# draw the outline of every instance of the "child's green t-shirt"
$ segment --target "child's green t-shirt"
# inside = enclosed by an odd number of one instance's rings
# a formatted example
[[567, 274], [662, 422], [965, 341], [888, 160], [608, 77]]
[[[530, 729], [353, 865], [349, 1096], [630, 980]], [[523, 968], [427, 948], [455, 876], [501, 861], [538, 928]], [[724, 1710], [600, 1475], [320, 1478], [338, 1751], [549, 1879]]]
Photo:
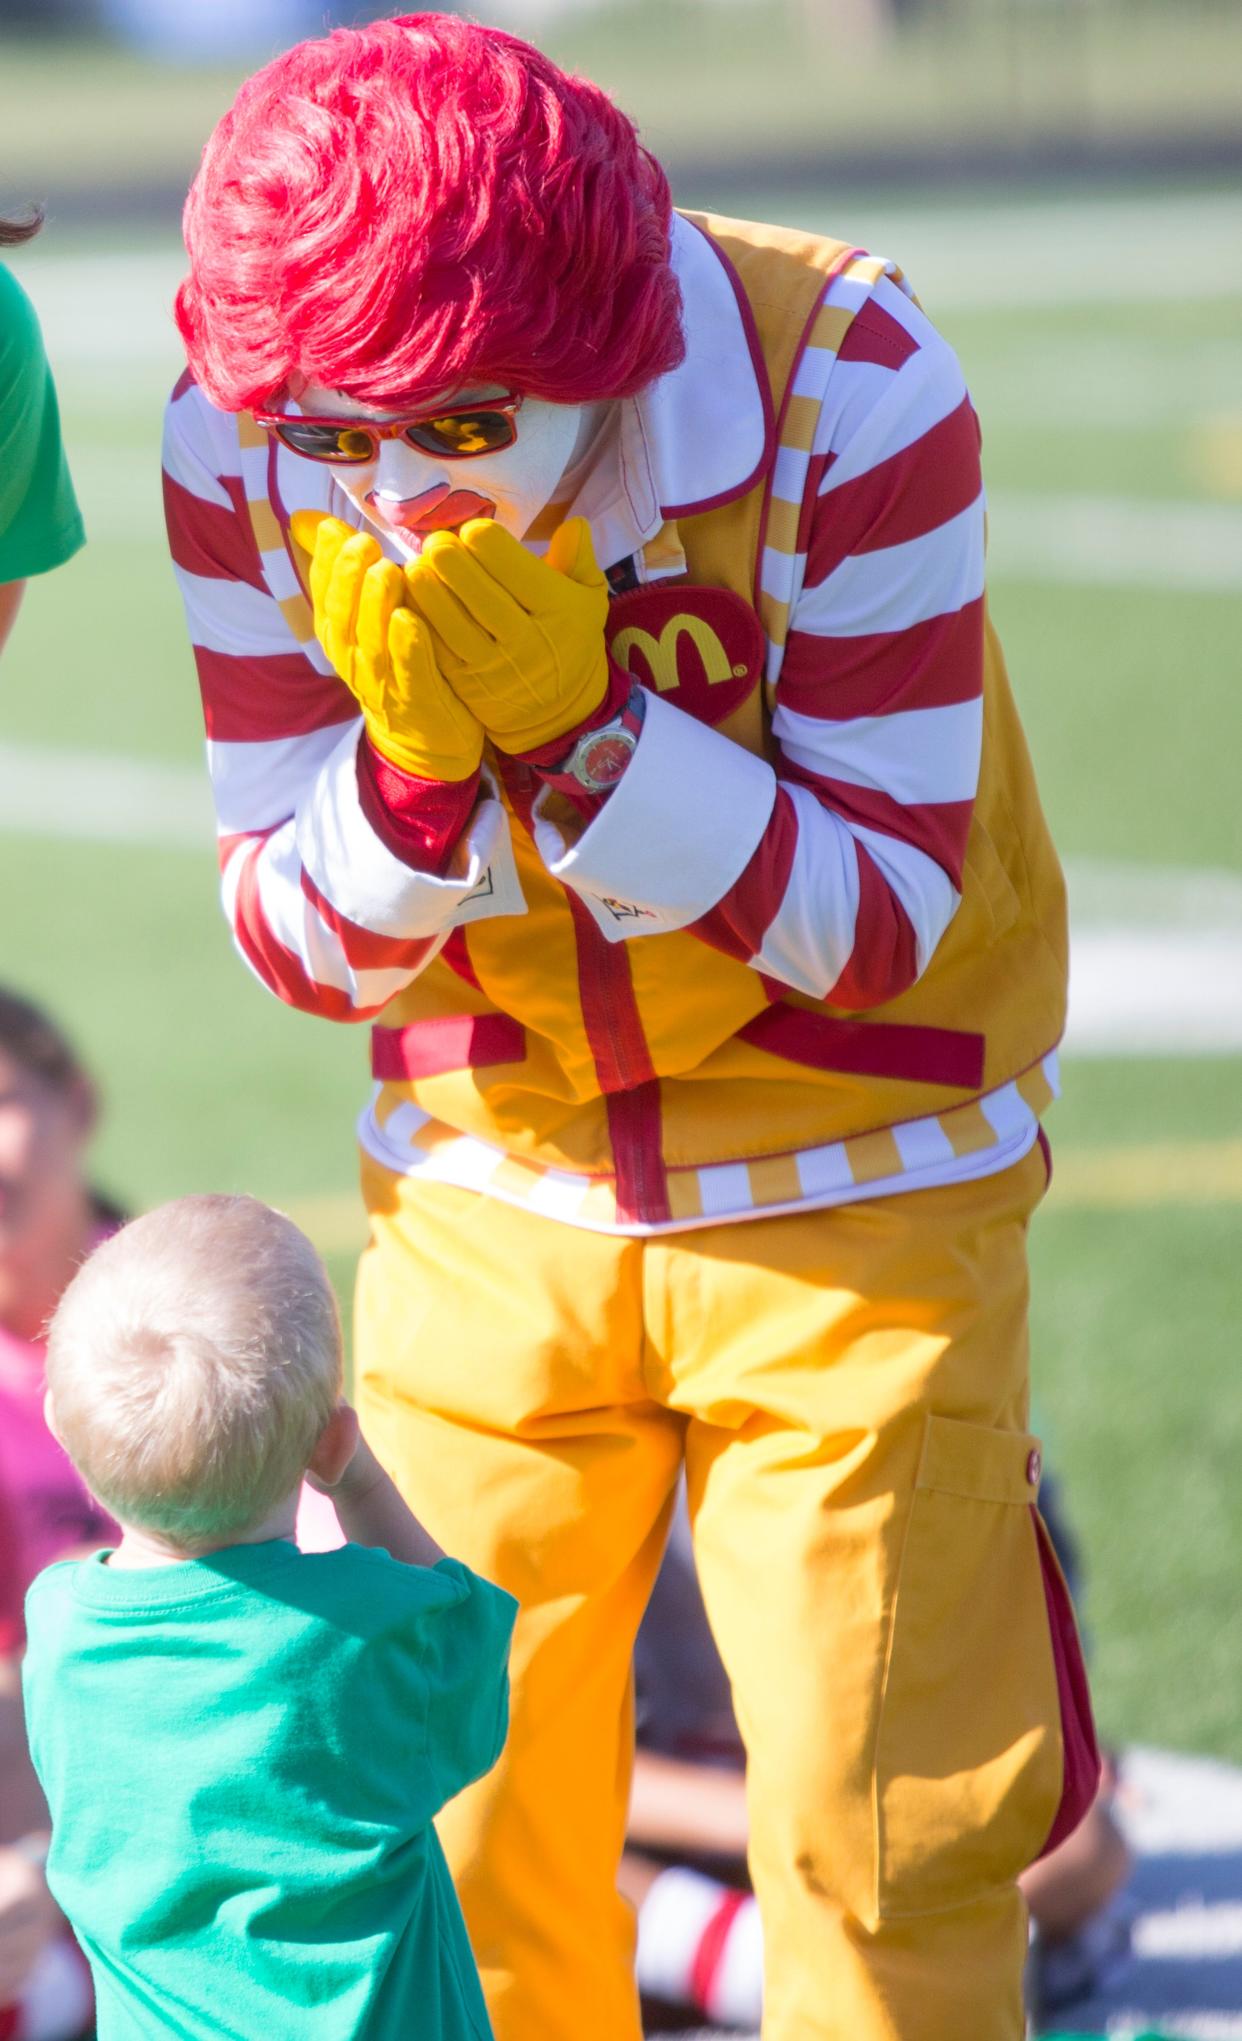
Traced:
[[63, 564], [84, 544], [84, 531], [63, 451], [56, 394], [34, 309], [13, 273], [0, 263], [0, 583], [19, 581]]
[[486, 2040], [491, 2031], [455, 1893], [431, 1821], [442, 1805], [495, 1764], [507, 1732], [507, 1657], [516, 1603], [453, 1559], [426, 1570], [355, 1545], [313, 1556], [276, 1540], [158, 1569], [111, 1569], [102, 1555], [49, 1567], [30, 1588], [25, 1676], [32, 1755], [53, 1816], [49, 1884], [87, 1951], [96, 1984], [99, 2041], [308, 2041]]

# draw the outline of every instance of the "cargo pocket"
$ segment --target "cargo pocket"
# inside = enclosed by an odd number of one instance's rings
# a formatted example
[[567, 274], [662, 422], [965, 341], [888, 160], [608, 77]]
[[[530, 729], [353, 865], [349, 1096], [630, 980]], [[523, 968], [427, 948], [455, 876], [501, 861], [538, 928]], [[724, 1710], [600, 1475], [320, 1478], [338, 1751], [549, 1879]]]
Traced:
[[[877, 1914], [881, 1920], [959, 1905], [1014, 1879], [1052, 1839], [1076, 1806], [1078, 1819], [1095, 1746], [1069, 1598], [1057, 1572], [1052, 1591], [1046, 1585], [1043, 1531], [1033, 1507], [1040, 1473], [1039, 1441], [1032, 1437], [930, 1415], [900, 1567], [878, 1726], [876, 1761]], [[1065, 1737], [1060, 1719], [1063, 1699], [1068, 1711]], [[1063, 1751], [1078, 1754], [1071, 1768], [1063, 1762]], [[1053, 1610], [1056, 1582], [1064, 1601]]]

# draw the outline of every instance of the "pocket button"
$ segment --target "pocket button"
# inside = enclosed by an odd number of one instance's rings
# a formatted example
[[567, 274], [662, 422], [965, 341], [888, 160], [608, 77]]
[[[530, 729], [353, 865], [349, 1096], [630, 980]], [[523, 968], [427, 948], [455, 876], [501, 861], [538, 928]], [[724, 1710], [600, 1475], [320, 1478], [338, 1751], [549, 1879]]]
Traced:
[[1042, 1468], [1042, 1457], [1039, 1449], [1032, 1449], [1028, 1456], [1026, 1464], [1026, 1477], [1029, 1484], [1033, 1487], [1037, 1487], [1041, 1478]]

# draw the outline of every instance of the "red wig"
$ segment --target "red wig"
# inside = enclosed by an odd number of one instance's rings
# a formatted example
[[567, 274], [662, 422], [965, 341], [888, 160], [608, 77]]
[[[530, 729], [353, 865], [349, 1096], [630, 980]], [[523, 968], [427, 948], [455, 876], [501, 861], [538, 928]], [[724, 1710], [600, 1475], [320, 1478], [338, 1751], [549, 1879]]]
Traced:
[[565, 404], [628, 395], [678, 363], [683, 356], [679, 290], [669, 264], [670, 193], [659, 163], [639, 144], [633, 123], [592, 83], [567, 75], [521, 39], [448, 14], [402, 16], [298, 45], [250, 78], [208, 142], [183, 218], [191, 269], [176, 298], [176, 316], [194, 376], [217, 405], [234, 412], [274, 396], [293, 373], [376, 406], [418, 400], [470, 382], [491, 382]]

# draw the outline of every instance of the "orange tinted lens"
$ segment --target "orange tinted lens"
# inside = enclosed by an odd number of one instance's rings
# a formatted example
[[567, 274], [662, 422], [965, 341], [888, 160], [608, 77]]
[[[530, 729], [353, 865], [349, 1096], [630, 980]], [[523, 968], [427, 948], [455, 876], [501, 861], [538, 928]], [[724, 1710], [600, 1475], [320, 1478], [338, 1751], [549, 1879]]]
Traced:
[[341, 426], [324, 421], [291, 418], [283, 421], [278, 430], [282, 442], [295, 452], [309, 458], [355, 464], [366, 462], [374, 458], [374, 441], [366, 429]]
[[512, 417], [505, 411], [482, 409], [471, 412], [457, 412], [437, 418], [423, 419], [407, 428], [405, 438], [419, 450], [452, 458], [464, 458], [502, 449], [513, 443], [517, 433]]

